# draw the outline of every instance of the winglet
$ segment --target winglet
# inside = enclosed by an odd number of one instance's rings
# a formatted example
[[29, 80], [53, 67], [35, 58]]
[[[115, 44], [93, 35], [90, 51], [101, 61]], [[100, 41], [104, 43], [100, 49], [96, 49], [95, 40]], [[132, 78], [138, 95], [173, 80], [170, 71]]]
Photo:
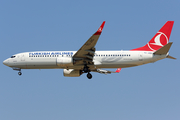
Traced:
[[97, 31], [94, 35], [100, 35], [102, 32], [105, 22], [104, 20], [103, 22]]
[[121, 68], [119, 68], [114, 72], [119, 73], [121, 70]]

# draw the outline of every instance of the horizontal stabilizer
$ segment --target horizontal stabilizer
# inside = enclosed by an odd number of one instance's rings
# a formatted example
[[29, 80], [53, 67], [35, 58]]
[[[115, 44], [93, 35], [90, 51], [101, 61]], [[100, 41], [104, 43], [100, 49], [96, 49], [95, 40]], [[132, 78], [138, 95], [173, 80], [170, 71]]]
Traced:
[[177, 59], [173, 57], [169, 55], [168, 54], [167, 58], [173, 59]]
[[163, 55], [167, 54], [172, 44], [172, 42], [169, 42], [169, 43], [159, 49], [152, 54], [159, 55]]

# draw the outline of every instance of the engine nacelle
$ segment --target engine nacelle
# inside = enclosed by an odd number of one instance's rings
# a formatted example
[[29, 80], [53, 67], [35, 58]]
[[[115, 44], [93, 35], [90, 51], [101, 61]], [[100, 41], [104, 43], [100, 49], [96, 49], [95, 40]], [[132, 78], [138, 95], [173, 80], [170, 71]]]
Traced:
[[78, 76], [82, 75], [82, 71], [80, 70], [68, 69], [64, 69], [63, 72], [64, 76], [67, 77], [80, 77]]
[[57, 60], [57, 65], [60, 66], [72, 66], [73, 64], [73, 59], [70, 57], [58, 57]]

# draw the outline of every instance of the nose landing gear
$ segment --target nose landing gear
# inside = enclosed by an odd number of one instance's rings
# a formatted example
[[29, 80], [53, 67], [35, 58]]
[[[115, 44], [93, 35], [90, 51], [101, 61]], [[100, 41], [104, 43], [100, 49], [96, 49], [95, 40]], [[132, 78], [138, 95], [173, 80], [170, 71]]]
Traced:
[[20, 72], [19, 70], [18, 75], [21, 76], [22, 74], [21, 70]]
[[21, 68], [13, 68], [13, 70], [19, 71], [18, 74], [20, 77], [22, 75]]

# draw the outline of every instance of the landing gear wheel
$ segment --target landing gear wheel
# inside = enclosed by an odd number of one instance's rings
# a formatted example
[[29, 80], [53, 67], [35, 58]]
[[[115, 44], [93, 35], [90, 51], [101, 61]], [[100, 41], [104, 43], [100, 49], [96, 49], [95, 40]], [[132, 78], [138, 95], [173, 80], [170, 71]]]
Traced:
[[21, 76], [23, 74], [20, 72], [18, 72], [18, 75]]
[[88, 79], [91, 79], [92, 78], [92, 74], [88, 73], [87, 76]]

